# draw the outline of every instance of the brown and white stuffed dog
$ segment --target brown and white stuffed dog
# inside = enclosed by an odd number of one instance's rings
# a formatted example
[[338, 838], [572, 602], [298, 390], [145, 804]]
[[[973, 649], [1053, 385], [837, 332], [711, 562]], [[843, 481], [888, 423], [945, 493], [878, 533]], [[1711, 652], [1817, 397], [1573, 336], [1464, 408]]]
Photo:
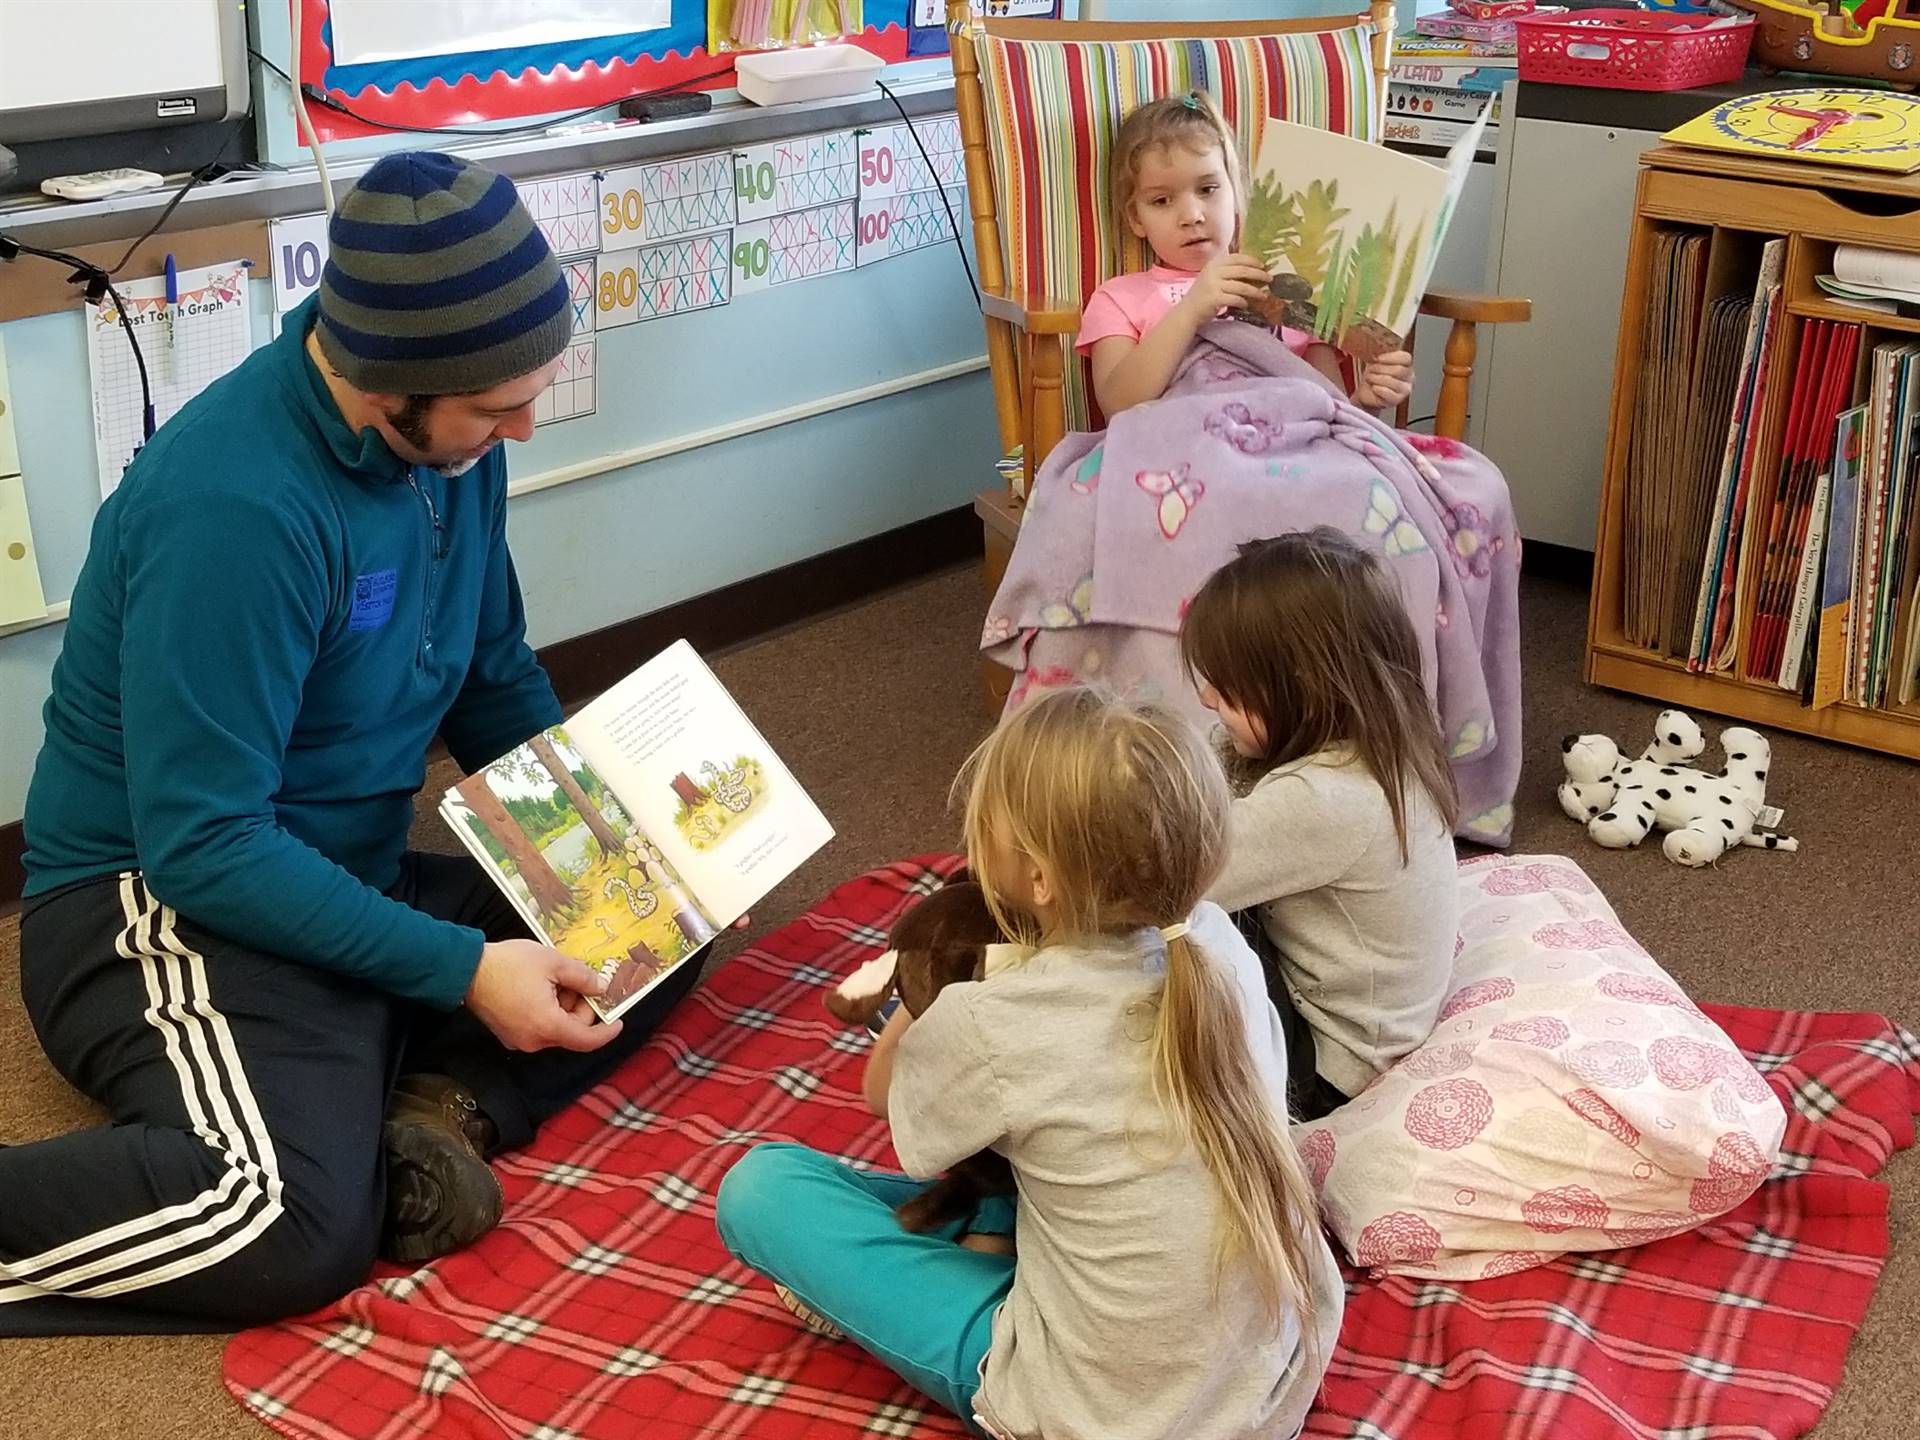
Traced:
[[[983, 979], [990, 969], [989, 954], [996, 960], [1020, 947], [1010, 945], [988, 908], [982, 888], [963, 875], [934, 892], [897, 922], [890, 936], [891, 950], [860, 967], [825, 998], [828, 1010], [844, 1023], [873, 1028], [888, 999], [897, 991], [906, 1010], [917, 1019], [948, 984]], [[984, 1197], [1013, 1194], [1013, 1175], [1005, 1158], [989, 1149], [952, 1166], [946, 1176], [896, 1210], [901, 1224], [908, 1231], [926, 1232], [969, 1220]]]

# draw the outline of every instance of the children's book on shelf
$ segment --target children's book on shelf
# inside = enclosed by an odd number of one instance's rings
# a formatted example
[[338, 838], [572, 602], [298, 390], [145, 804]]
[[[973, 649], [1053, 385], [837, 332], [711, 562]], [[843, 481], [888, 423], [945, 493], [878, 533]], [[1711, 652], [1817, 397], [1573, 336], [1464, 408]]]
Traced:
[[1861, 331], [1855, 324], [1812, 320], [1806, 323], [1798, 358], [1787, 428], [1766, 521], [1758, 591], [1749, 638], [1748, 672], [1753, 678], [1784, 684], [1785, 660], [1797, 580], [1800, 573], [1820, 474], [1831, 462], [1839, 416], [1851, 403]]
[[1274, 273], [1271, 301], [1254, 307], [1252, 318], [1309, 332], [1363, 361], [1403, 347], [1488, 118], [1485, 108], [1438, 165], [1327, 130], [1275, 120], [1267, 121], [1253, 177], [1242, 246]]
[[1860, 482], [1869, 407], [1857, 404], [1839, 416], [1833, 455], [1820, 593], [1820, 610], [1815, 632], [1812, 708], [1823, 708], [1848, 697], [1847, 639], [1850, 625], [1854, 575], [1858, 562]]
[[834, 836], [831, 826], [692, 647], [681, 640], [559, 725], [551, 727], [446, 792], [439, 812], [541, 940], [593, 966], [609, 979], [606, 994], [591, 1001], [602, 1018], [613, 1019], [698, 951]]
[[1761, 426], [1774, 376], [1774, 356], [1784, 313], [1781, 285], [1786, 243], [1778, 239], [1765, 242], [1759, 259], [1742, 354], [1742, 365], [1727, 426], [1713, 502], [1705, 560], [1698, 587], [1692, 640], [1687, 653], [1689, 669], [1718, 673], [1732, 668], [1737, 581]]

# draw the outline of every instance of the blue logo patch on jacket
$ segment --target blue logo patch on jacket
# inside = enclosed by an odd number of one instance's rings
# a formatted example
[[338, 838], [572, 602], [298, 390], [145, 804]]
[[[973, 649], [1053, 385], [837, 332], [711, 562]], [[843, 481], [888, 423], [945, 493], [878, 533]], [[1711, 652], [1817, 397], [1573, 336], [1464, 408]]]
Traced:
[[349, 631], [363, 631], [377, 628], [387, 623], [393, 613], [397, 583], [397, 571], [392, 568], [356, 576], [348, 627]]

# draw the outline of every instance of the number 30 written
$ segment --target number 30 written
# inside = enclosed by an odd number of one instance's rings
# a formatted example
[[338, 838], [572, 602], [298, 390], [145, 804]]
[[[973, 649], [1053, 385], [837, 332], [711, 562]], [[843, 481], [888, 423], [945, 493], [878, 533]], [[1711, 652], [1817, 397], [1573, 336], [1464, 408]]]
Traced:
[[643, 195], [637, 190], [630, 189], [622, 191], [606, 193], [602, 198], [606, 213], [603, 222], [603, 230], [609, 234], [617, 234], [625, 230], [637, 231], [643, 229], [644, 211]]

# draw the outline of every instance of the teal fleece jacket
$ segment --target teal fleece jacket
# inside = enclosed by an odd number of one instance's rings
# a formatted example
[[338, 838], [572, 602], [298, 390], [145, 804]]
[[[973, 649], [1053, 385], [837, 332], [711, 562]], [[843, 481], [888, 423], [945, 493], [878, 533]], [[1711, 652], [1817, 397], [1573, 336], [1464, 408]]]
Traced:
[[313, 302], [287, 316], [281, 335], [183, 408], [142, 451], [98, 512], [44, 713], [45, 733], [24, 816], [28, 897], [92, 878], [137, 868], [157, 899], [227, 939], [443, 1008], [460, 1003], [484, 943], [479, 931], [433, 919], [380, 893], [395, 884], [430, 743], [438, 732], [463, 770], [473, 771], [562, 717], [550, 685], [526, 641], [523, 604], [505, 540], [506, 469], [498, 446], [467, 474], [452, 478], [400, 461], [373, 431], [350, 431], [304, 348]]

